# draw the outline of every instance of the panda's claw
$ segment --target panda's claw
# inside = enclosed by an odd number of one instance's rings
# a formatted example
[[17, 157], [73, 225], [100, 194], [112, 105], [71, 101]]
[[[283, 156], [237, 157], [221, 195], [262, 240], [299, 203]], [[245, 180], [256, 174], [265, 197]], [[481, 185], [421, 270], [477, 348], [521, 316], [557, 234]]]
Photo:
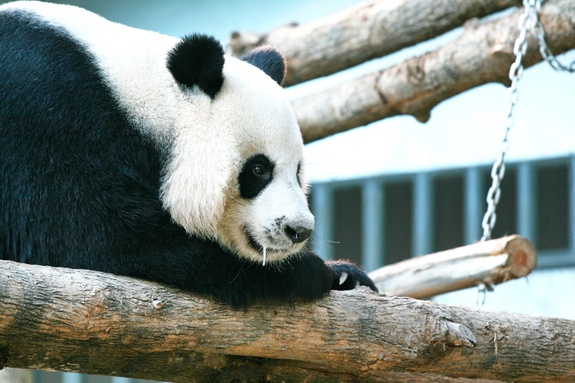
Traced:
[[348, 278], [349, 274], [346, 272], [342, 272], [339, 278], [339, 285], [343, 285], [347, 278]]
[[329, 261], [325, 263], [331, 268], [334, 275], [332, 286], [332, 290], [351, 290], [358, 286], [366, 286], [377, 293], [379, 291], [367, 274], [352, 263], [347, 261]]

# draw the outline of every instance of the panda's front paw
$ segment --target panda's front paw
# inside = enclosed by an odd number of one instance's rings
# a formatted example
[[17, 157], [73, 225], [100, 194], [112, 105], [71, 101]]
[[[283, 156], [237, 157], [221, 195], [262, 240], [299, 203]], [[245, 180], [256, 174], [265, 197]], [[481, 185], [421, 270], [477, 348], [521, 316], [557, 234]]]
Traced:
[[332, 290], [349, 290], [361, 285], [369, 287], [372, 291], [378, 292], [377, 288], [373, 282], [364, 271], [360, 270], [357, 266], [347, 261], [329, 261], [325, 263], [330, 267], [334, 274], [334, 278], [332, 284]]

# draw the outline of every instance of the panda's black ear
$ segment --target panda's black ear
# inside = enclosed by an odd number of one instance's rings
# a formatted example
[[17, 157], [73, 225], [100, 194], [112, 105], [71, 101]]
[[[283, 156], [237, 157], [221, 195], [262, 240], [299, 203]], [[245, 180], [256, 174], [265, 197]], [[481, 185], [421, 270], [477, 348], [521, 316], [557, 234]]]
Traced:
[[224, 80], [223, 76], [224, 56], [224, 52], [221, 44], [214, 38], [210, 36], [199, 34], [192, 34], [181, 39], [168, 54], [167, 61], [167, 67], [176, 81], [181, 85], [192, 88], [196, 86], [212, 98], [220, 91]]
[[286, 75], [286, 61], [282, 54], [272, 47], [268, 46], [263, 46], [251, 50], [241, 57], [241, 59], [255, 66], [263, 71], [280, 85]]

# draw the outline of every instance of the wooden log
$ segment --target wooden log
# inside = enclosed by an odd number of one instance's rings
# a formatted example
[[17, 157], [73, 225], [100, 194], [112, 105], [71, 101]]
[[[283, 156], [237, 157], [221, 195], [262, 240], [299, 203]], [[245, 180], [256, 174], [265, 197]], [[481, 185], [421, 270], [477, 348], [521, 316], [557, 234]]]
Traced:
[[[442, 101], [470, 89], [490, 82], [509, 83], [508, 76], [510, 65], [514, 61], [513, 46], [518, 34], [518, 19], [522, 9], [503, 17], [484, 21], [470, 21], [465, 24], [464, 32], [458, 39], [422, 56], [411, 58], [389, 68], [357, 78], [341, 85], [292, 101], [306, 143], [382, 119], [398, 115], [411, 115], [423, 123], [429, 119], [431, 109]], [[540, 18], [545, 28], [548, 45], [556, 55], [575, 48], [575, 2], [571, 0], [547, 0], [541, 10]], [[528, 50], [522, 63], [527, 68], [541, 61], [536, 40], [530, 36]], [[314, 47], [308, 47], [312, 52]]]
[[254, 306], [246, 311], [234, 311], [222, 304], [154, 283], [91, 271], [57, 268], [0, 261], [0, 362], [9, 367], [44, 369], [141, 378], [178, 382], [280, 381], [349, 382], [405, 382], [409, 381], [464, 382], [475, 379], [515, 382], [575, 382], [575, 321], [499, 313], [373, 293], [364, 289], [333, 293], [319, 302], [275, 307]]
[[429, 39], [460, 26], [469, 18], [480, 18], [512, 6], [521, 6], [521, 0], [461, 0], [435, 1], [431, 7], [428, 0], [392, 1], [375, 0], [364, 2], [341, 12], [304, 25], [291, 24], [260, 35], [248, 32], [233, 32], [228, 45], [228, 54], [239, 56], [256, 46], [269, 44], [275, 46], [286, 56], [289, 70], [283, 84], [287, 86], [340, 71], [372, 59], [377, 58]]
[[481, 284], [490, 285], [496, 285], [514, 279], [526, 276], [535, 268], [537, 258], [535, 249], [530, 241], [517, 235], [513, 235], [497, 239], [481, 242], [458, 248], [413, 258], [375, 270], [369, 274], [382, 293], [423, 299], [444, 293], [476, 286]]

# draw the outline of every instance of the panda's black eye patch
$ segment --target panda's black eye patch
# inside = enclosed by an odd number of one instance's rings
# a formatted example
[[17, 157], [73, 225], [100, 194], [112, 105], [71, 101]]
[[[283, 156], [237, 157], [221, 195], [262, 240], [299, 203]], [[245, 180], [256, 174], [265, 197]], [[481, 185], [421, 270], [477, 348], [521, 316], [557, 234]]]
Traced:
[[247, 199], [253, 199], [270, 183], [273, 177], [274, 164], [268, 157], [262, 154], [256, 154], [246, 160], [239, 175], [238, 183], [241, 197]]

